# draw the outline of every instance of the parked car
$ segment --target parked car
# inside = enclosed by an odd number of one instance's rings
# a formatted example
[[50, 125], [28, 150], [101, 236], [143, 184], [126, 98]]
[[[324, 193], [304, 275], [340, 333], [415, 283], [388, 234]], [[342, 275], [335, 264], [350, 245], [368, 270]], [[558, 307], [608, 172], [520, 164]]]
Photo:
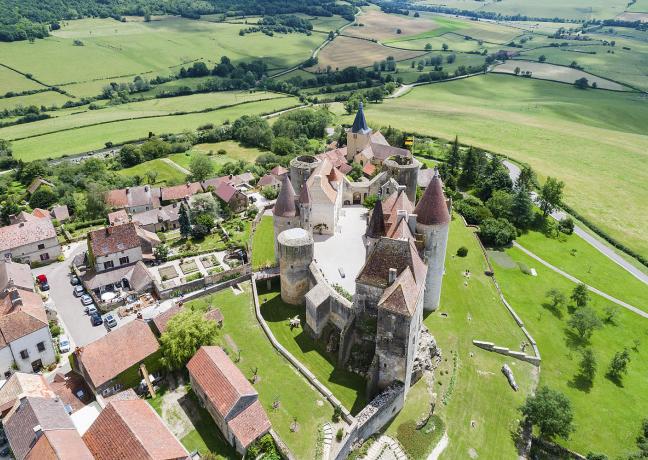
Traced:
[[48, 291], [50, 288], [46, 275], [42, 274], [41, 274], [36, 277], [36, 279], [38, 284], [42, 292], [43, 291]]
[[65, 353], [70, 351], [70, 345], [69, 338], [65, 335], [61, 335], [59, 338], [58, 347], [59, 345], [59, 350], [61, 353]]
[[88, 294], [85, 294], [81, 296], [81, 301], [83, 305], [89, 305], [93, 303], [93, 301], [92, 297]]
[[74, 286], [81, 284], [79, 279], [76, 275], [72, 275], [70, 279], [70, 283]]
[[91, 305], [86, 306], [84, 310], [86, 314], [91, 315], [98, 312], [98, 311], [95, 305], [93, 304], [89, 304]]
[[0, 456], [6, 457], [7, 456], [8, 456], [10, 449], [8, 445], [1, 450], [0, 451]]
[[82, 296], [85, 292], [84, 287], [80, 285], [76, 285], [74, 288], [73, 292], [76, 297], [78, 297]]
[[109, 328], [113, 328], [117, 326], [117, 321], [116, 317], [112, 314], [108, 314], [105, 318], [104, 321], [105, 323]]
[[104, 322], [103, 321], [101, 317], [98, 312], [96, 312], [90, 316], [92, 326], [96, 326], [100, 325]]

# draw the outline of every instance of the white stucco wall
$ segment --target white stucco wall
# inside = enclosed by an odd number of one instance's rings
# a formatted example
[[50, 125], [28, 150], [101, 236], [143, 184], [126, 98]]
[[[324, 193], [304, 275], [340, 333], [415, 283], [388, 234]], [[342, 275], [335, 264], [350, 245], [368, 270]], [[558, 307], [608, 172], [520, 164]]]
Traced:
[[[37, 242], [3, 251], [0, 252], [0, 258], [4, 259], [6, 255], [10, 254], [13, 260], [18, 261], [23, 261], [24, 263], [37, 262], [41, 262], [40, 254], [48, 254], [49, 258], [48, 261], [55, 261], [62, 251], [56, 237]], [[43, 249], [38, 248], [41, 244], [45, 245]]]
[[[15, 340], [9, 344], [14, 359], [20, 372], [33, 373], [32, 362], [41, 359], [43, 366], [47, 366], [55, 362], [55, 353], [49, 329], [46, 325], [39, 330]], [[21, 359], [20, 352], [26, 349], [30, 356], [26, 359]], [[38, 342], [44, 342], [45, 348], [44, 352], [38, 351], [37, 346]], [[0, 369], [3, 373], [8, 369]]]
[[4, 374], [9, 370], [10, 370], [14, 360], [12, 355], [11, 348], [7, 345], [0, 349], [0, 373], [1, 373], [0, 377], [4, 379]]
[[[107, 256], [96, 257], [95, 268], [97, 272], [105, 271], [104, 264], [109, 261], [112, 261], [114, 265], [112, 268], [117, 268], [123, 265], [131, 264], [136, 262], [142, 260], [142, 252], [141, 247], [138, 247], [116, 253], [111, 254]], [[127, 264], [120, 264], [120, 258], [128, 256], [129, 260]]]

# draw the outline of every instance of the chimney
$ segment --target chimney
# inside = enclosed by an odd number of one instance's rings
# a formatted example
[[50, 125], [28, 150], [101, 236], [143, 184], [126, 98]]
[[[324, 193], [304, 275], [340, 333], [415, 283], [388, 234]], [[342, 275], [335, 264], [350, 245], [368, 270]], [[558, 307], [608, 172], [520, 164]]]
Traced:
[[404, 192], [406, 190], [406, 186], [404, 185], [400, 185], [401, 184], [397, 185], [397, 186], [396, 190], [400, 192]]
[[144, 191], [147, 192], [149, 192], [149, 186], [147, 185], [144, 186]]
[[43, 433], [41, 425], [40, 424], [33, 427], [33, 431], [35, 434], [38, 439]]
[[388, 281], [388, 285], [392, 285], [395, 280], [397, 276], [397, 272], [396, 268], [389, 268]]
[[413, 235], [415, 234], [416, 227], [417, 215], [415, 214], [409, 214], [408, 217], [408, 225]]
[[126, 194], [129, 194], [130, 192], [130, 188], [126, 188], [125, 190]]

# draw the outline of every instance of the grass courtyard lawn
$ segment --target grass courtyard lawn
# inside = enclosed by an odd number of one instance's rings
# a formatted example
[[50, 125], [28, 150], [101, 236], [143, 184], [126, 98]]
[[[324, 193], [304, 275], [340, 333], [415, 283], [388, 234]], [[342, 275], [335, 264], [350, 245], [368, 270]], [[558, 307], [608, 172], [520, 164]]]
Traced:
[[261, 312], [277, 340], [318, 378], [338, 399], [352, 413], [358, 413], [366, 403], [364, 393], [366, 385], [364, 378], [347, 370], [335, 367], [332, 356], [328, 356], [322, 346], [318, 344], [301, 328], [291, 330], [288, 323], [291, 318], [299, 315], [303, 324], [305, 324], [305, 308], [286, 304], [282, 301], [277, 286], [271, 291], [264, 290], [266, 284], [261, 281], [259, 291], [259, 299], [261, 303]]
[[520, 244], [546, 261], [574, 276], [580, 280], [602, 291], [641, 309], [648, 312], [648, 286], [630, 274], [614, 262], [602, 254], [579, 236], [573, 235], [566, 236], [561, 234], [559, 239], [548, 238], [538, 232], [529, 232], [516, 239]]
[[[648, 169], [644, 167], [648, 150], [648, 133], [645, 122], [648, 117], [648, 107], [639, 95], [598, 90], [582, 91], [563, 84], [498, 75], [487, 75], [457, 81], [418, 87], [399, 98], [366, 106], [366, 116], [369, 121], [385, 126], [389, 125], [410, 131], [452, 139], [458, 135], [461, 142], [488, 149], [530, 164], [543, 178], [550, 174], [566, 182], [565, 200], [568, 204], [616, 238], [643, 255], [648, 257], [648, 243], [644, 231], [648, 224], [645, 203], [648, 199]], [[352, 123], [352, 116], [344, 116], [341, 121]]]
[[266, 266], [275, 264], [274, 241], [274, 233], [273, 220], [272, 216], [263, 216], [257, 226], [254, 236], [252, 246], [252, 261], [253, 269], [256, 270]]
[[[257, 157], [264, 153], [262, 150], [255, 148], [249, 148], [241, 145], [234, 141], [223, 141], [223, 142], [200, 144], [194, 145], [191, 150], [185, 153], [172, 154], [169, 158], [184, 168], [189, 169], [190, 162], [192, 153], [197, 152], [209, 155], [212, 162], [217, 166], [219, 166], [227, 162], [242, 160], [253, 163]], [[227, 152], [221, 155], [217, 153], [220, 150], [224, 150]]]
[[[434, 390], [437, 394], [436, 414], [445, 423], [449, 438], [449, 443], [441, 458], [446, 459], [469, 458], [469, 450], [474, 448], [480, 459], [516, 458], [517, 454], [511, 433], [516, 430], [520, 414], [518, 409], [531, 389], [534, 367], [527, 363], [477, 348], [472, 343], [473, 339], [492, 341], [499, 345], [515, 349], [526, 339], [500, 300], [490, 278], [484, 274], [487, 265], [471, 228], [464, 227], [463, 222], [455, 216], [451, 224], [446, 260], [446, 271], [443, 282], [441, 305], [439, 311], [428, 315], [424, 321], [442, 351], [443, 360], [436, 372]], [[520, 387], [518, 393], [512, 390], [500, 369], [505, 362], [510, 366]], [[468, 255], [464, 259], [455, 255], [460, 246], [468, 247]], [[415, 422], [419, 413], [413, 409], [409, 418]], [[464, 276], [465, 270], [471, 270], [469, 280]], [[399, 423], [405, 422], [401, 416]]]
[[153, 171], [157, 172], [156, 182], [154, 185], [162, 186], [167, 185], [173, 185], [181, 183], [185, 181], [186, 175], [176, 168], [175, 167], [160, 159], [154, 159], [129, 168], [123, 169], [118, 171], [119, 174], [130, 177], [139, 176], [143, 182], [147, 182], [146, 173], [149, 171]]
[[[238, 295], [227, 289], [210, 296], [204, 297], [188, 303], [191, 308], [204, 310], [210, 305], [219, 308], [225, 318], [221, 336], [224, 347], [232, 348], [224, 338], [227, 334], [239, 349], [241, 358], [237, 365], [249, 379], [253, 374], [253, 369], [258, 368], [259, 381], [254, 385], [259, 394], [260, 400], [268, 415], [274, 428], [298, 459], [314, 458], [318, 427], [331, 419], [333, 409], [323, 398], [272, 346], [262, 330], [255, 317], [250, 284], [247, 282], [240, 285], [244, 292]], [[299, 431], [294, 433], [289, 430], [294, 417], [298, 419]], [[278, 400], [280, 406], [276, 409], [272, 409], [273, 403]]]
[[[555, 310], [549, 306], [545, 294], [549, 289], [556, 288], [569, 295], [575, 284], [546, 268], [514, 247], [505, 252], [515, 261], [536, 269], [537, 277], [526, 275], [518, 268], [504, 268], [496, 263], [495, 272], [507, 299], [515, 309], [536, 341], [542, 355], [542, 370], [540, 376], [540, 383], [565, 393], [573, 403], [575, 431], [568, 440], [560, 440], [564, 445], [584, 455], [589, 451], [606, 453], [610, 458], [623, 457], [635, 449], [635, 441], [641, 422], [648, 412], [648, 400], [645, 396], [648, 389], [648, 347], [646, 337], [648, 330], [648, 320], [620, 307], [614, 323], [604, 323], [603, 328], [594, 332], [589, 344], [595, 353], [598, 364], [598, 370], [591, 388], [577, 377], [579, 371], [580, 351], [585, 345], [567, 326], [571, 307], [565, 307]], [[630, 350], [631, 360], [621, 385], [617, 385], [604, 375], [615, 352], [620, 351], [625, 347]], [[602, 317], [610, 302], [592, 294], [591, 306]], [[635, 350], [635, 339], [639, 345]]]
[[181, 115], [171, 115], [162, 117], [113, 122], [101, 125], [87, 126], [76, 129], [68, 130], [12, 142], [14, 156], [25, 161], [31, 161], [42, 158], [52, 158], [103, 148], [107, 140], [115, 143], [129, 141], [147, 137], [149, 132], [153, 132], [157, 134], [168, 133], [178, 133], [184, 130], [193, 130], [206, 123], [221, 124], [227, 120], [233, 120], [245, 114], [257, 114], [275, 112], [298, 104], [298, 99], [291, 97], [261, 101], [257, 101], [204, 113]]

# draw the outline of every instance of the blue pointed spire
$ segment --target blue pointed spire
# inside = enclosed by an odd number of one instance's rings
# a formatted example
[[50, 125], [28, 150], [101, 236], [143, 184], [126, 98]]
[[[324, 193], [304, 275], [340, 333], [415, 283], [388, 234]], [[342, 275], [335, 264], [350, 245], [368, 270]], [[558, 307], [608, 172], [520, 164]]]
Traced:
[[364, 103], [360, 102], [359, 107], [354, 120], [351, 130], [352, 133], [356, 133], [367, 134], [372, 130], [368, 126], [364, 114], [363, 108], [363, 104]]

